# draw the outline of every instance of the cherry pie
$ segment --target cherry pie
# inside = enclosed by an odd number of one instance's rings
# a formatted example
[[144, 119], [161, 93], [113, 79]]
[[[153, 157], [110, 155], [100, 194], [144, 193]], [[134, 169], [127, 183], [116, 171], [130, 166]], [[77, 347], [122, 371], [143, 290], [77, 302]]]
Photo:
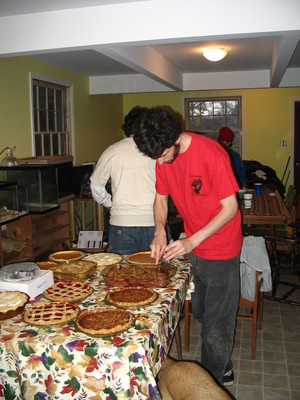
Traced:
[[91, 285], [87, 283], [77, 282], [60, 282], [53, 285], [46, 290], [43, 294], [45, 298], [51, 301], [57, 301], [76, 302], [82, 300], [88, 296], [93, 293], [93, 289]]
[[80, 311], [80, 309], [76, 305], [64, 302], [48, 302], [50, 303], [37, 304], [26, 310], [24, 314], [24, 321], [28, 323], [33, 325], [44, 326], [48, 326], [66, 323], [76, 318]]

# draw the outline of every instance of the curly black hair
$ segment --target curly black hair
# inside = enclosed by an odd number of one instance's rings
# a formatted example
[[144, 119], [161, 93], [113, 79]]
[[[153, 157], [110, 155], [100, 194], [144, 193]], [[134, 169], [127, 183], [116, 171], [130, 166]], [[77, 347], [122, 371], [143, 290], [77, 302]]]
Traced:
[[122, 128], [126, 136], [129, 137], [132, 133], [133, 135], [133, 124], [136, 118], [138, 118], [143, 112], [147, 110], [147, 108], [138, 106], [135, 106], [124, 118], [124, 122], [122, 126]]
[[140, 152], [153, 159], [161, 157], [165, 149], [172, 147], [178, 138], [181, 132], [181, 123], [174, 111], [166, 107], [155, 107], [146, 110], [136, 119], [133, 126], [134, 134], [134, 140]]

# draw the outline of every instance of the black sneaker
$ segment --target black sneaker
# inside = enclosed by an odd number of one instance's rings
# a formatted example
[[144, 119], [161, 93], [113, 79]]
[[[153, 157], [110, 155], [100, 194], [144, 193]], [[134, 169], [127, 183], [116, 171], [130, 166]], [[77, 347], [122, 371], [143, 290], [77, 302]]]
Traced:
[[234, 374], [232, 369], [228, 371], [224, 374], [223, 379], [223, 385], [225, 386], [229, 386], [233, 385], [234, 379]]

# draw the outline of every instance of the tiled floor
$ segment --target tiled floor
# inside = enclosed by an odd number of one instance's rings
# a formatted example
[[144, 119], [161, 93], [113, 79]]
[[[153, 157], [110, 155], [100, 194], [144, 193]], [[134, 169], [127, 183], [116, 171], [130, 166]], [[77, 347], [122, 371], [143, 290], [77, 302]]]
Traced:
[[[239, 400], [300, 400], [300, 305], [289, 305], [265, 299], [264, 306], [262, 331], [258, 329], [256, 359], [251, 360], [251, 323], [246, 321], [238, 321], [236, 331], [235, 343], [232, 356], [235, 378], [234, 385], [229, 388], [232, 394]], [[200, 333], [201, 327], [196, 325], [191, 316], [190, 341], [190, 349], [188, 353], [184, 352], [184, 320], [181, 320], [180, 325], [183, 359], [200, 361], [201, 355], [201, 342]], [[177, 359], [176, 344], [174, 340], [169, 355]], [[300, 289], [289, 298], [300, 302]], [[278, 287], [278, 295], [282, 290], [287, 291], [287, 287]]]

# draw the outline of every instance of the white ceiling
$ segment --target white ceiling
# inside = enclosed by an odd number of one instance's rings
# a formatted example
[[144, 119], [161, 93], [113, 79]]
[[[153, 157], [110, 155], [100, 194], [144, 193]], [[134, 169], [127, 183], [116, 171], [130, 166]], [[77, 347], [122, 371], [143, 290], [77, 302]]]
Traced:
[[[300, 86], [300, 0], [253, 0], [246, 2], [235, 0], [217, 0], [209, 3], [203, 0], [142, 0], [138, 1], [72, 0], [0, 0], [0, 57], [23, 55], [33, 57], [38, 60], [90, 76], [90, 90], [91, 94], [158, 91], [274, 87]], [[229, 52], [224, 60], [213, 64], [202, 57], [203, 49], [211, 46], [222, 46]]]

